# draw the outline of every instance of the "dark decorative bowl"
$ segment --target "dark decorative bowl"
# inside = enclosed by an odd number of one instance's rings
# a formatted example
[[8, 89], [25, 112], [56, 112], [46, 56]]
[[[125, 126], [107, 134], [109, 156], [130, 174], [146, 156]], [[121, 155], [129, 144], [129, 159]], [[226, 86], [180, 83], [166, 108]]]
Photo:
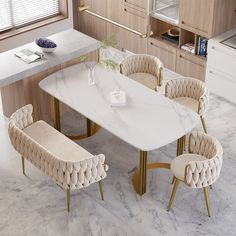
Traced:
[[55, 51], [57, 47], [57, 44], [51, 40], [46, 38], [37, 38], [35, 41], [36, 45], [41, 49], [41, 51], [49, 53]]

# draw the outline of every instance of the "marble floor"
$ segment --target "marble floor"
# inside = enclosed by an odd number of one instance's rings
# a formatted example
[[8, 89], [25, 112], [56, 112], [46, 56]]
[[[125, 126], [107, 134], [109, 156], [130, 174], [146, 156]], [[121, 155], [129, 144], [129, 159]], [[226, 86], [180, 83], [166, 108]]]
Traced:
[[[108, 176], [104, 181], [105, 202], [100, 199], [98, 186], [95, 184], [86, 189], [74, 192], [71, 198], [71, 213], [66, 212], [66, 193], [54, 184], [50, 179], [27, 162], [26, 167], [27, 178], [21, 174], [21, 158], [12, 148], [9, 141], [7, 131], [7, 119], [0, 115], [0, 226], [0, 236], [47, 235], [63, 236], [73, 235], [85, 236], [90, 235], [96, 236], [131, 235], [149, 236], [154, 235], [186, 235], [190, 236], [197, 235], [236, 235], [236, 146], [236, 106], [214, 95], [211, 95], [210, 109], [206, 119], [210, 133], [217, 137], [221, 142], [224, 148], [224, 161], [220, 179], [214, 184], [213, 189], [209, 191], [212, 209], [212, 217], [208, 218], [205, 206], [203, 193], [201, 190], [188, 188], [182, 184], [179, 188], [171, 211], [167, 212], [167, 204], [169, 200], [172, 188], [171, 182], [172, 176], [168, 170], [155, 170], [148, 173], [148, 186], [147, 193], [142, 197], [138, 196], [133, 190], [131, 182], [132, 173], [138, 162], [138, 151], [104, 130], [100, 130], [94, 137], [78, 142], [84, 147], [94, 154], [104, 153], [110, 168]], [[176, 150], [176, 142], [165, 147], [149, 153], [149, 161], [160, 161], [169, 162], [174, 158]], [[76, 127], [85, 127], [85, 122], [79, 115], [70, 113], [63, 115], [64, 131], [70, 133]], [[69, 124], [74, 123], [74, 128]]]

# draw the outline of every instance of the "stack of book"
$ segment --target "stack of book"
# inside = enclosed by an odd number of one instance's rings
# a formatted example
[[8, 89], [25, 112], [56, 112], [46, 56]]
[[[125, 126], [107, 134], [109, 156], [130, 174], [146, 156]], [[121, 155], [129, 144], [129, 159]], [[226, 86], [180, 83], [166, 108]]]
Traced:
[[207, 55], [207, 45], [208, 41], [207, 39], [203, 37], [199, 37], [198, 42], [198, 50], [197, 54], [201, 56], [206, 57]]
[[182, 49], [194, 54], [195, 53], [195, 49], [194, 44], [189, 42], [190, 43], [187, 43], [181, 46]]

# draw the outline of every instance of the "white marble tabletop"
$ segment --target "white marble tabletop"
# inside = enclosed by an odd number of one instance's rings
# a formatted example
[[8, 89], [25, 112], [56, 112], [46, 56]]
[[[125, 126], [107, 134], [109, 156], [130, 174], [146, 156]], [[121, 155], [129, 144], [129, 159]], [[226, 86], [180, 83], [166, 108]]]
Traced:
[[[99, 65], [95, 66], [95, 74], [96, 84], [91, 86], [88, 83], [88, 76], [89, 72], [85, 64], [80, 64], [65, 69], [49, 76], [40, 82], [39, 86], [45, 91], [70, 107], [96, 123], [116, 136], [133, 146], [141, 150], [146, 151], [154, 150], [170, 143], [181, 137], [193, 129], [196, 125], [199, 119], [198, 115], [186, 108], [180, 105], [134, 81], [116, 72], [106, 70]], [[127, 100], [127, 105], [124, 107], [111, 107], [109, 94], [117, 85], [126, 92]]]
[[34, 62], [30, 64], [25, 63], [20, 59], [15, 56], [15, 53], [20, 51], [24, 49], [30, 49], [34, 50], [39, 51], [39, 49], [35, 43], [33, 42], [11, 50], [1, 53], [0, 54], [0, 88], [10, 84], [42, 71], [70, 60], [93, 51], [99, 48], [99, 42], [96, 40], [84, 34], [73, 29], [70, 29], [65, 31], [55, 34], [47, 38], [52, 39], [57, 45], [57, 49], [52, 53], [45, 53], [45, 59], [40, 61]]

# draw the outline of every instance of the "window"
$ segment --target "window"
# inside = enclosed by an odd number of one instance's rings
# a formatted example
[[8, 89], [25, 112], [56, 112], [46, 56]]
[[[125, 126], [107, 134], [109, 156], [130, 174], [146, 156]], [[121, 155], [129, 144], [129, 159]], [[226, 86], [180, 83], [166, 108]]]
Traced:
[[0, 0], [0, 33], [7, 30], [19, 28], [35, 22], [49, 18], [58, 15], [60, 12], [60, 0]]

